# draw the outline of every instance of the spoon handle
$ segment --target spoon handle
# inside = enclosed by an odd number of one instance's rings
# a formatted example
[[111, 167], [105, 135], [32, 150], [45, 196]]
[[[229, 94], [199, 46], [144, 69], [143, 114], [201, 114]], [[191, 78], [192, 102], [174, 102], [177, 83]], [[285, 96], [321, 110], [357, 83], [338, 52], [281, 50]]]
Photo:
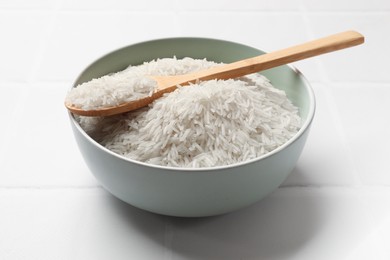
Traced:
[[192, 74], [192, 75], [201, 80], [206, 80], [218, 78], [219, 79], [226, 79], [239, 77], [289, 63], [296, 61], [331, 52], [358, 45], [364, 43], [364, 36], [357, 32], [353, 31], [347, 31], [301, 44], [277, 51], [250, 58], [236, 62], [212, 68], [207, 70], [205, 75], [201, 72]]

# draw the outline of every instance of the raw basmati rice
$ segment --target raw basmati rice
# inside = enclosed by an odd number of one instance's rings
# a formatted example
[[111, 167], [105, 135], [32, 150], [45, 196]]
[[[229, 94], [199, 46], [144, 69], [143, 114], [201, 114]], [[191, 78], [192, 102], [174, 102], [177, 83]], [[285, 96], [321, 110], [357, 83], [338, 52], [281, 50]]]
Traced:
[[[212, 62], [205, 62], [205, 60], [197, 60], [189, 58], [179, 59], [174, 58], [172, 59], [161, 59], [148, 62], [138, 66], [130, 66], [125, 70], [107, 75], [81, 84], [71, 90], [66, 97], [65, 102], [70, 105], [85, 110], [90, 110], [114, 106], [127, 102], [139, 99], [147, 96], [151, 96], [157, 85], [155, 81], [151, 79], [148, 75], [179, 75], [208, 68], [212, 66], [216, 66], [219, 64]], [[175, 62], [174, 67], [172, 62]]]
[[[253, 74], [238, 79], [224, 80], [211, 80], [179, 88], [175, 91], [157, 100], [148, 107], [125, 114], [109, 117], [97, 117], [93, 118], [77, 116], [80, 125], [89, 135], [102, 145], [116, 153], [135, 160], [157, 165], [179, 167], [190, 167], [194, 168], [227, 165], [259, 157], [275, 149], [285, 143], [296, 134], [300, 127], [301, 122], [298, 112], [298, 108], [294, 106], [283, 91], [273, 87], [267, 78], [259, 74]], [[186, 73], [216, 65], [216, 63], [204, 60], [165, 58], [129, 68], [121, 72], [108, 76], [104, 81], [104, 89], [110, 89], [112, 99], [100, 100], [89, 98], [94, 90], [92, 81], [84, 84], [90, 84], [89, 89], [85, 86], [80, 99], [80, 105], [84, 105], [90, 108], [96, 106], [111, 105], [129, 98], [136, 98], [137, 94], [131, 93], [123, 94], [127, 91], [138, 91], [137, 87], [131, 87], [127, 89], [113, 90], [117, 86], [112, 87], [110, 77], [120, 76], [120, 81], [124, 83], [126, 79], [133, 80], [134, 74], [141, 82], [144, 75], [174, 75]], [[153, 83], [147, 91], [141, 93], [146, 96], [153, 88]], [[121, 83], [119, 88], [125, 84]]]

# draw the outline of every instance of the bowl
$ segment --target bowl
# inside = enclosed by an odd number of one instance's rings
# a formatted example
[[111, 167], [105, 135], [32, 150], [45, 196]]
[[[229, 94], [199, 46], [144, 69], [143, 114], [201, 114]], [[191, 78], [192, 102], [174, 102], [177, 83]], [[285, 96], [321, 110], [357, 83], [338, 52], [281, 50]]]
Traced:
[[[305, 144], [315, 111], [315, 100], [313, 92], [308, 82], [300, 72], [291, 66], [281, 66], [276, 68], [260, 72], [270, 79], [274, 86], [285, 91], [289, 98], [299, 109], [302, 120], [302, 126], [298, 133], [285, 144], [273, 151], [258, 158], [251, 160], [226, 166], [193, 169], [168, 167], [152, 165], [125, 158], [103, 147], [86, 134], [77, 122], [73, 115], [69, 113], [70, 121], [77, 144], [86, 163], [92, 173], [105, 189], [121, 200], [141, 209], [159, 214], [184, 217], [197, 217], [217, 215], [238, 210], [259, 201], [280, 186], [285, 179], [295, 166]], [[202, 38], [167, 38], [143, 42], [125, 47], [114, 51], [100, 58], [87, 67], [76, 80], [73, 86], [107, 74], [125, 69], [129, 64], [136, 65], [158, 58], [175, 56], [179, 58], [187, 57], [207, 59], [213, 61], [229, 63], [238, 60], [263, 54], [263, 51], [238, 43], [216, 39]]]

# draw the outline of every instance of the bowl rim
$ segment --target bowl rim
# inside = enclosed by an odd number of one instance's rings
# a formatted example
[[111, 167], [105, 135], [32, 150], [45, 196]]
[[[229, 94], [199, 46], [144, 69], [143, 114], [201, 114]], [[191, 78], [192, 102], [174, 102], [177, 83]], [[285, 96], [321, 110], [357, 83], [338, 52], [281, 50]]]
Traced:
[[[278, 153], [294, 143], [296, 141], [308, 130], [313, 120], [316, 108], [316, 99], [311, 85], [305, 76], [295, 67], [290, 64], [286, 64], [302, 81], [308, 93], [309, 101], [309, 107], [308, 114], [306, 119], [297, 133], [285, 143], [270, 152], [258, 157], [244, 161], [232, 164], [219, 166], [197, 168], [181, 167], [166, 166], [150, 164], [125, 157], [110, 150], [97, 142], [84, 131], [76, 120], [73, 114], [69, 111], [67, 111], [72, 125], [93, 145], [97, 148], [121, 160], [137, 164], [141, 166], [177, 172], [207, 172], [235, 168], [261, 161]], [[139, 42], [121, 47], [111, 51], [99, 57], [90, 63], [76, 78], [73, 82], [69, 91], [74, 87], [76, 83], [83, 73], [95, 63], [105, 57], [129, 47], [146, 43], [169, 40], [173, 40], [186, 39], [219, 41], [222, 42], [237, 44], [264, 52], [260, 49], [255, 48], [251, 46], [231, 41], [205, 37], [168, 37], [166, 38], [161, 38]]]

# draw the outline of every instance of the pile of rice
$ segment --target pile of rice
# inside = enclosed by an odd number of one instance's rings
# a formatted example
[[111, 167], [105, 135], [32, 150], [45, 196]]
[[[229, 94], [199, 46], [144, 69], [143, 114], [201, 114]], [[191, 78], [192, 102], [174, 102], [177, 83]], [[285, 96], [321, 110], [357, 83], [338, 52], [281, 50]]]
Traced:
[[[179, 167], [190, 167], [194, 168], [227, 165], [252, 159], [270, 152], [285, 143], [297, 133], [301, 124], [297, 106], [293, 105], [284, 92], [272, 86], [268, 79], [258, 73], [237, 79], [227, 80], [213, 80], [178, 88], [177, 90], [158, 99], [148, 107], [130, 113], [109, 117], [76, 117], [82, 128], [94, 139], [102, 145], [116, 153], [135, 160], [157, 165]], [[182, 74], [217, 65], [216, 63], [204, 60], [165, 58], [129, 68], [121, 72], [90, 81], [79, 86], [78, 102], [87, 108], [112, 105], [143, 95], [149, 95], [156, 85], [147, 83], [145, 75], [173, 75]], [[102, 91], [111, 94], [103, 98], [95, 94]]]
[[148, 62], [138, 66], [130, 66], [125, 70], [107, 75], [81, 84], [71, 90], [66, 97], [65, 102], [73, 107], [80, 108], [84, 110], [92, 110], [102, 108], [115, 106], [127, 102], [136, 100], [147, 96], [151, 96], [154, 90], [157, 86], [156, 82], [148, 76], [158, 75], [162, 76], [179, 75], [206, 69], [210, 67], [221, 65], [214, 62], [208, 62], [204, 60], [187, 58], [181, 59], [171, 58], [173, 59], [161, 59]]

